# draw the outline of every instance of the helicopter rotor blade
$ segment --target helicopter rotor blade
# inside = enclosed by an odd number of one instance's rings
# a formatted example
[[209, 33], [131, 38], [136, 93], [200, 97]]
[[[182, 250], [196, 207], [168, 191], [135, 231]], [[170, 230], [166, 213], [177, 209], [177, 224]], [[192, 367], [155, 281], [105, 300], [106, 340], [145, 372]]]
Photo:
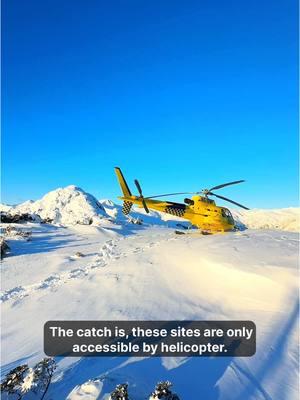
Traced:
[[215, 194], [211, 192], [208, 192], [208, 195], [214, 196], [223, 200], [227, 201], [240, 207], [244, 209], [248, 210], [250, 209], [234, 201], [222, 196]]
[[149, 215], [149, 210], [145, 201], [144, 197], [143, 196], [141, 200], [143, 205], [143, 206], [147, 214], [148, 213]]
[[137, 179], [135, 179], [134, 182], [136, 186], [138, 191], [144, 208], [147, 214], [148, 212], [149, 214], [149, 210], [145, 201], [145, 199], [142, 193], [142, 190], [140, 185]]
[[150, 199], [162, 197], [171, 196], [186, 194], [194, 194], [197, 192], [179, 192], [175, 193], [164, 194], [160, 195], [150, 196], [145, 197], [145, 199]]
[[137, 179], [135, 179], [134, 182], [136, 186], [141, 197], [143, 196], [141, 187]]
[[237, 184], [244, 182], [246, 181], [244, 180], [237, 180], [239, 181], [235, 181], [222, 184], [215, 186], [209, 189], [209, 192], [213, 190], [221, 189], [222, 188], [226, 186]]

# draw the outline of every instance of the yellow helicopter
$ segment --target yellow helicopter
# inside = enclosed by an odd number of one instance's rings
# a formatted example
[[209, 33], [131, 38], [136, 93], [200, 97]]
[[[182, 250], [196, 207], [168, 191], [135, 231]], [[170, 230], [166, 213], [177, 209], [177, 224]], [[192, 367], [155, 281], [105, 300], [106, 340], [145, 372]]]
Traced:
[[[140, 196], [133, 196], [130, 190], [120, 168], [116, 167], [115, 170], [123, 195], [119, 199], [123, 200], [123, 205], [122, 212], [127, 216], [130, 212], [133, 204], [143, 207], [148, 214], [149, 208], [188, 220], [193, 225], [205, 232], [210, 233], [234, 231], [235, 227], [234, 220], [230, 211], [224, 207], [217, 206], [214, 201], [207, 196], [213, 196], [229, 202], [247, 210], [248, 208], [234, 201], [222, 196], [213, 193], [212, 190], [217, 190], [227, 186], [246, 182], [242, 180], [230, 182], [215, 186], [209, 189], [205, 189], [200, 192], [185, 192], [173, 193], [144, 197], [138, 180], [134, 180], [136, 186]], [[168, 201], [153, 200], [153, 199], [167, 196], [182, 195], [185, 194], [193, 194], [192, 198], [184, 198], [184, 204]]]

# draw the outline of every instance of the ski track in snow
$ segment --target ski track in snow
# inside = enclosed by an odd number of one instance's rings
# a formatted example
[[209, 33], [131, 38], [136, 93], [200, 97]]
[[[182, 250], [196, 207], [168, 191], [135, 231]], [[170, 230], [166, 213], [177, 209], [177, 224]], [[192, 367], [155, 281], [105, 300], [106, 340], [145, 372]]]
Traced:
[[[38, 291], [49, 289], [53, 289], [63, 284], [71, 283], [75, 279], [81, 279], [88, 276], [89, 274], [97, 269], [106, 267], [111, 263], [123, 257], [127, 257], [133, 254], [139, 253], [158, 245], [166, 241], [177, 239], [174, 237], [169, 237], [166, 239], [161, 239], [156, 242], [151, 242], [142, 248], [137, 246], [130, 252], [120, 252], [118, 248], [118, 243], [121, 241], [126, 240], [126, 238], [121, 238], [113, 240], [111, 239], [105, 242], [105, 243], [101, 248], [99, 252], [94, 258], [94, 260], [85, 267], [72, 269], [71, 271], [64, 272], [60, 274], [53, 274], [42, 281], [30, 285], [22, 286], [18, 286], [7, 290], [0, 294], [0, 300], [1, 303], [11, 300], [20, 300]], [[76, 257], [70, 257], [70, 260], [76, 260]]]

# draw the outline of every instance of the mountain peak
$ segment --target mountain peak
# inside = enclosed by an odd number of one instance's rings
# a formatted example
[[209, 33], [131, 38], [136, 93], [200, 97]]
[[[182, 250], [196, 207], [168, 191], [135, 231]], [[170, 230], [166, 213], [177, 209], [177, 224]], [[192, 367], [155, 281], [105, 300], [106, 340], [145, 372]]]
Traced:
[[43, 219], [51, 220], [53, 223], [70, 225], [77, 224], [82, 224], [86, 225], [99, 223], [102, 218], [107, 216], [103, 206], [98, 202], [96, 198], [79, 187], [74, 185], [70, 185], [63, 188], [59, 188], [49, 192], [43, 196], [40, 200], [28, 202], [28, 201], [19, 205], [10, 208], [9, 211], [15, 213], [22, 213], [37, 214]]

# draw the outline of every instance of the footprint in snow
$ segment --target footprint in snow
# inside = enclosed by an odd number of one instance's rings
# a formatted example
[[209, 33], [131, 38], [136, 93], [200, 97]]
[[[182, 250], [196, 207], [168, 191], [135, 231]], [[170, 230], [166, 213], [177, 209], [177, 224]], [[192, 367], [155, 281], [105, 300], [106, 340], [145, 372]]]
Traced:
[[24, 287], [20, 286], [19, 286], [12, 289], [6, 291], [2, 294], [0, 298], [1, 302], [4, 302], [12, 298], [18, 297], [21, 296], [25, 296], [26, 291]]
[[107, 265], [104, 261], [105, 260], [100, 260], [96, 262], [88, 267], [88, 268], [92, 269], [104, 267]]
[[48, 278], [41, 282], [37, 288], [38, 289], [43, 289], [56, 286], [60, 281], [60, 277], [55, 275], [51, 275], [53, 276], [49, 276]]
[[69, 278], [72, 279], [83, 276], [87, 275], [87, 271], [84, 270], [80, 268], [72, 270], [71, 270], [69, 274]]
[[[80, 268], [71, 270], [69, 273], [64, 273], [60, 275], [52, 275], [47, 278], [41, 282], [33, 285], [29, 285], [27, 288], [20, 286], [14, 288], [6, 291], [0, 297], [0, 301], [4, 302], [5, 301], [16, 298], [20, 300], [24, 297], [28, 295], [36, 290], [46, 289], [50, 289], [67, 282], [72, 279], [81, 278], [88, 275], [90, 270], [96, 268], [101, 268], [107, 266], [107, 259], [110, 259], [112, 261], [120, 258], [121, 256], [126, 257], [127, 255], [126, 253], [120, 254], [115, 254], [116, 243], [110, 239], [101, 249], [93, 263], [87, 265], [84, 269]], [[144, 250], [141, 248], [136, 248], [135, 251], [140, 252]], [[78, 258], [71, 257], [69, 258], [73, 260]]]

